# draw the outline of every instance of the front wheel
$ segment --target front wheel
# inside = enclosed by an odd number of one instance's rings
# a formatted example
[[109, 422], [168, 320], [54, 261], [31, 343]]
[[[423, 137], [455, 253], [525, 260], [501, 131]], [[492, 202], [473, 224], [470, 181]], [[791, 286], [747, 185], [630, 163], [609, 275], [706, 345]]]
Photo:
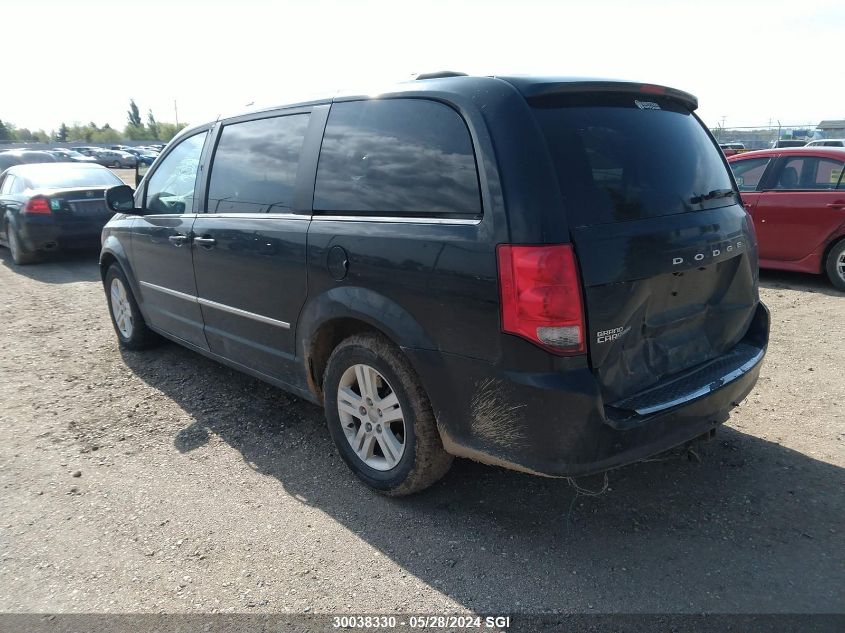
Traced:
[[104, 283], [111, 319], [120, 344], [125, 348], [133, 350], [142, 350], [153, 346], [161, 340], [156, 333], [148, 328], [141, 314], [129, 284], [121, 268], [116, 264], [112, 264], [109, 268], [104, 279]]
[[443, 448], [429, 400], [415, 373], [401, 351], [381, 336], [371, 334], [355, 335], [342, 342], [333, 352], [328, 363], [323, 383], [325, 411], [330, 433], [343, 460], [362, 481], [379, 492], [392, 496], [403, 496], [422, 490], [442, 478], [449, 469], [453, 459]]
[[845, 238], [833, 246], [826, 259], [826, 269], [827, 275], [834, 286], [841, 290], [845, 290]]

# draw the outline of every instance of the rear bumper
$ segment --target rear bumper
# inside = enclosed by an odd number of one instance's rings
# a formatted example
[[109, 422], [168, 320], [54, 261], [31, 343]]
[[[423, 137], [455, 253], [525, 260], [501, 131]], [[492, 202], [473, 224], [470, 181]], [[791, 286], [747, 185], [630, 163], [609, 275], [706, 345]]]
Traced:
[[100, 239], [103, 227], [108, 222], [108, 218], [96, 218], [67, 221], [57, 220], [51, 216], [47, 218], [30, 218], [19, 226], [18, 234], [25, 248], [30, 251], [96, 247], [100, 245]]
[[456, 455], [510, 468], [547, 476], [581, 476], [603, 471], [642, 459], [684, 443], [712, 429], [726, 420], [731, 409], [747, 396], [758, 379], [768, 339], [769, 321], [767, 309], [760, 303], [747, 335], [739, 345], [754, 345], [759, 352], [752, 363], [719, 384], [714, 381], [707, 390], [674, 406], [641, 415], [630, 411], [620, 418], [609, 415], [593, 373], [586, 365], [564, 371], [535, 373], [509, 371], [482, 361], [420, 350], [408, 350], [430, 395], [445, 448]]

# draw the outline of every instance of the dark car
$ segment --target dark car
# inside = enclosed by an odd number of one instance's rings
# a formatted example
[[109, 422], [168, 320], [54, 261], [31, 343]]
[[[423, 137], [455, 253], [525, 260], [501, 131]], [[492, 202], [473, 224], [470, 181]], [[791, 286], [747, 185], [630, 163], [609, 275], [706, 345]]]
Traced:
[[0, 174], [8, 168], [14, 165], [22, 164], [22, 161], [15, 154], [7, 152], [0, 152]]
[[157, 154], [153, 154], [148, 150], [146, 151], [141, 149], [131, 148], [126, 148], [125, 152], [135, 156], [137, 163], [142, 164], [150, 167], [157, 157]]
[[746, 208], [754, 219], [759, 245], [760, 267], [826, 275], [837, 288], [845, 290], [845, 175], [845, 148], [815, 146], [789, 149], [772, 149], [752, 152], [730, 158], [729, 163], [733, 171]]
[[19, 164], [49, 163], [58, 161], [55, 156], [46, 151], [17, 149], [15, 150], [9, 150], [1, 154], [7, 156], [12, 156], [19, 160]]
[[786, 148], [804, 147], [807, 143], [807, 140], [791, 139], [780, 139], [771, 143], [771, 148], [775, 149]]
[[130, 153], [118, 150], [97, 150], [91, 154], [100, 165], [115, 168], [134, 168], [138, 162], [135, 156]]
[[76, 151], [64, 149], [54, 149], [47, 152], [52, 155], [60, 162], [69, 162], [93, 164], [97, 164], [96, 158], [84, 155]]
[[757, 240], [719, 147], [696, 115], [696, 97], [670, 88], [622, 82], [536, 78], [442, 76], [400, 84], [377, 98], [354, 94], [232, 117], [190, 129], [171, 142], [135, 191], [125, 185], [108, 191], [107, 201], [117, 214], [104, 229], [100, 268], [119, 344], [134, 350], [151, 346], [159, 335], [324, 406], [330, 432], [343, 459], [366, 484], [394, 496], [414, 492], [441, 478], [455, 455], [549, 476], [578, 476], [610, 469], [711, 433], [756, 383], [768, 338], [768, 312], [758, 299]]
[[10, 167], [0, 177], [0, 243], [8, 247], [16, 264], [24, 264], [36, 262], [40, 253], [51, 250], [91, 247], [97, 244], [103, 227], [113, 213], [105, 206], [104, 196], [106, 189], [121, 183], [119, 179], [107, 169], [98, 165], [60, 163], [20, 165]]

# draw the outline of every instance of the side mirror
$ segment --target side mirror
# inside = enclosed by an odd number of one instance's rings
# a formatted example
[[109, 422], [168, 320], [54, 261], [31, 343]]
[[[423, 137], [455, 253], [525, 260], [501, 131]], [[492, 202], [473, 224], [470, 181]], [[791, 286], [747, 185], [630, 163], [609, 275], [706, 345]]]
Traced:
[[134, 192], [132, 188], [127, 185], [122, 185], [109, 188], [106, 192], [106, 203], [109, 209], [117, 213], [127, 213], [132, 214], [138, 212], [134, 204]]
[[144, 162], [142, 162], [136, 158], [135, 167], [135, 183], [136, 187], [139, 185], [146, 174], [149, 170], [150, 165], [149, 165]]

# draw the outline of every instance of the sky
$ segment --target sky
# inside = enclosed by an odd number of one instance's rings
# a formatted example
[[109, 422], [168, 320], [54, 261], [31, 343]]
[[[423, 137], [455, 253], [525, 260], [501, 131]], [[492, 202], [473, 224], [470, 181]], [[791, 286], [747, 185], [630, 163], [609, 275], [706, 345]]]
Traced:
[[523, 0], [379, 2], [367, 0], [230, 1], [138, 0], [5, 0], [0, 15], [4, 60], [0, 89], [0, 118], [17, 126], [52, 131], [62, 122], [97, 123], [123, 128], [130, 98], [134, 98], [144, 117], [150, 108], [159, 121], [175, 121], [174, 101], [180, 122], [197, 124], [255, 106], [270, 106], [351, 89], [367, 92], [417, 73], [448, 69], [475, 74], [534, 74], [615, 78], [664, 84], [698, 95], [699, 114], [710, 127], [817, 123], [823, 119], [845, 119], [845, 84], [842, 80], [845, 2], [822, 0], [783, 1], [701, 0], [694, 2], [593, 0], [546, 2]]

